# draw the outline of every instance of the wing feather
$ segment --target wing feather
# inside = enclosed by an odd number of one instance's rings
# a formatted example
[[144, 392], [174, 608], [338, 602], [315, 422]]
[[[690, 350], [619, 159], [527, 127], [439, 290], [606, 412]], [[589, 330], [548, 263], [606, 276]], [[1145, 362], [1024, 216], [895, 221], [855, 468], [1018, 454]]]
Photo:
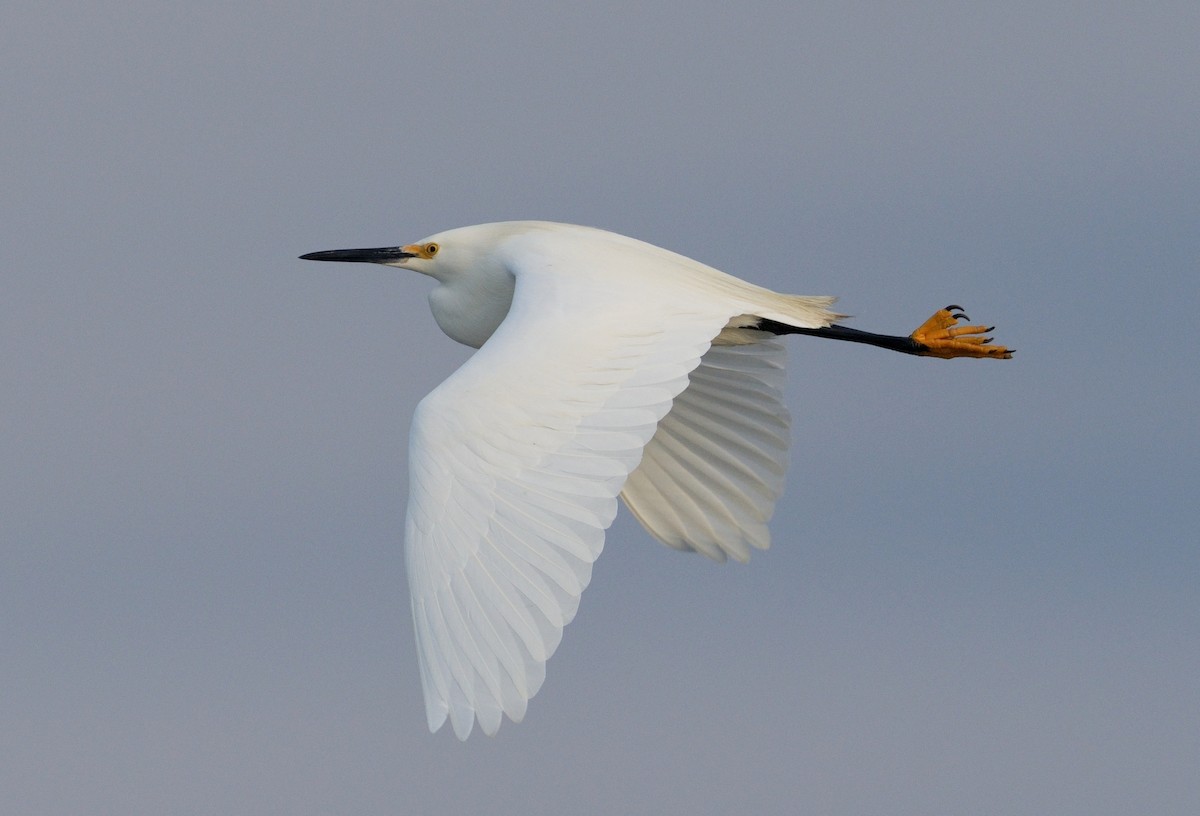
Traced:
[[767, 525], [780, 494], [787, 463], [789, 417], [782, 396], [786, 350], [775, 338], [759, 342], [740, 345], [713, 345], [693, 372], [687, 389], [677, 396], [644, 452], [642, 462], [628, 479], [621, 494], [628, 507], [650, 533], [664, 543], [678, 549], [698, 551], [721, 562], [730, 557], [746, 562], [752, 548], [766, 549], [770, 540]]
[[731, 314], [710, 299], [680, 300], [676, 292], [622, 299], [531, 263], [519, 270], [510, 314], [477, 354], [421, 402], [414, 417], [410, 442], [410, 495], [406, 529], [406, 560], [428, 724], [435, 731], [449, 718], [457, 735], [465, 740], [477, 720], [484, 733], [496, 733], [504, 715], [518, 722], [544, 679], [544, 667], [575, 612], [616, 511], [616, 498], [662, 418]]

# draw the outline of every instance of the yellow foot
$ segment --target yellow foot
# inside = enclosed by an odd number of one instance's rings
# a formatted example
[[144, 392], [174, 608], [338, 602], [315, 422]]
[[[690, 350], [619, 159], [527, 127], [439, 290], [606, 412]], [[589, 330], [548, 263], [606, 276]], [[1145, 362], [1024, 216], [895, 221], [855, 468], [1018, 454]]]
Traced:
[[951, 305], [937, 312], [910, 335], [911, 339], [925, 349], [917, 353], [923, 356], [932, 356], [947, 359], [961, 357], [992, 358], [1003, 359], [1011, 358], [1014, 350], [999, 346], [990, 345], [992, 338], [984, 335], [995, 328], [978, 325], [958, 325], [958, 320], [970, 320], [962, 311], [962, 307]]

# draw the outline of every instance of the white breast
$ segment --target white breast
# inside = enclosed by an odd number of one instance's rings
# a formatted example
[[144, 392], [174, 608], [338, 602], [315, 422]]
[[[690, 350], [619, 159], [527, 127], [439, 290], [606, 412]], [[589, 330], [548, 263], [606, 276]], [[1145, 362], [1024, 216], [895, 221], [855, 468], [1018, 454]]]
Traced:
[[439, 327], [453, 340], [478, 349], [492, 335], [508, 313], [512, 302], [515, 281], [513, 275], [500, 264], [493, 267], [480, 265], [471, 269], [471, 275], [462, 275], [450, 281], [442, 281], [429, 295], [430, 308]]

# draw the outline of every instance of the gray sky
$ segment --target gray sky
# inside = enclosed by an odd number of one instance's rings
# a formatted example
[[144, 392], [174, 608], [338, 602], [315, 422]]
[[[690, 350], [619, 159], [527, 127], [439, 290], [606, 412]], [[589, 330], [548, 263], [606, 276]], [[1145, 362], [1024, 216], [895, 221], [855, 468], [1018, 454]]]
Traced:
[[[1200, 530], [1195, 317], [1200, 305], [1200, 6], [1194, 3], [529, 3], [49, 3], [0, 10], [0, 269], [0, 796], [10, 814], [642, 813], [989, 814], [1193, 814], [1200, 811]], [[607, 227], [669, 247], [764, 285], [804, 294], [836, 294], [861, 329], [905, 333], [946, 302], [960, 303], [1021, 353], [1010, 363], [923, 360], [800, 337], [792, 341], [793, 469], [774, 524], [775, 545], [746, 566], [718, 565], [660, 547], [622, 514], [525, 723], [465, 743], [425, 729], [402, 567], [406, 429], [414, 404], [468, 354], [437, 331], [424, 300], [429, 284], [388, 269], [301, 263], [303, 251], [409, 242], [452, 225], [540, 217]]]

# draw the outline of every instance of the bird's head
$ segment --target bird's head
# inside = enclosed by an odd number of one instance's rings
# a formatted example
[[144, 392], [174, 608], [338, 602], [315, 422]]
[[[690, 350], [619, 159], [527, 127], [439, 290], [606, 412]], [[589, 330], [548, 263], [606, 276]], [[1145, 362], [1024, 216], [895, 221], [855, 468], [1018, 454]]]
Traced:
[[328, 250], [309, 253], [299, 257], [306, 260], [371, 263], [409, 269], [442, 280], [451, 276], [453, 268], [463, 263], [461, 258], [456, 265], [454, 256], [461, 254], [454, 245], [444, 251], [442, 242], [429, 238], [417, 243], [391, 247]]
[[445, 230], [415, 243], [389, 247], [319, 251], [299, 256], [306, 260], [373, 263], [412, 270], [432, 277], [443, 283], [495, 274], [503, 263], [499, 248], [507, 239], [535, 230], [544, 230], [563, 226], [539, 222], [500, 222]]
[[440, 327], [453, 339], [477, 348], [487, 339], [507, 314], [513, 295], [514, 278], [497, 246], [507, 238], [521, 231], [521, 225], [499, 223], [447, 230], [412, 244], [389, 247], [319, 251], [299, 256], [306, 260], [372, 263], [411, 270], [432, 277], [440, 284], [430, 294], [430, 305]]
[[411, 244], [389, 247], [319, 251], [299, 256], [307, 260], [373, 263], [412, 270], [436, 279], [443, 284], [496, 274], [504, 263], [499, 249], [508, 239], [533, 231], [544, 231], [571, 227], [543, 222], [512, 222], [500, 222], [449, 229]]

